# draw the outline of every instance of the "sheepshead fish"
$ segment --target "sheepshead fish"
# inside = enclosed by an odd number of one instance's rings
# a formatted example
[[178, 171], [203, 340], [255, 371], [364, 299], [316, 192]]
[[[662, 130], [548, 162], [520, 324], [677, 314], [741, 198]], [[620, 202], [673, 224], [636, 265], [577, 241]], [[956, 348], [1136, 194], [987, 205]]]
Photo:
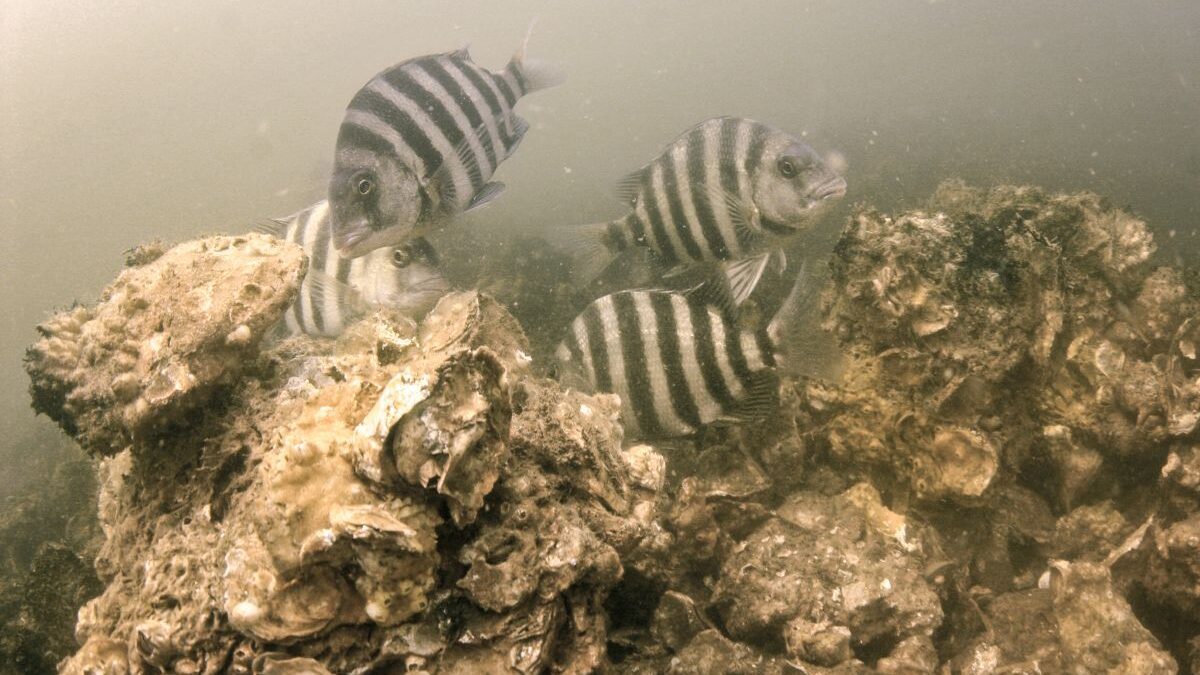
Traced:
[[655, 290], [622, 291], [595, 299], [571, 324], [556, 352], [560, 367], [560, 381], [585, 391], [619, 394], [622, 420], [630, 434], [644, 439], [686, 436], [709, 424], [746, 422], [765, 417], [778, 403], [778, 373], [805, 308], [815, 295], [802, 270], [793, 288], [768, 325], [753, 331], [741, 330], [727, 314], [704, 302], [696, 293]]
[[650, 163], [620, 181], [617, 194], [633, 208], [618, 220], [581, 227], [577, 275], [585, 282], [597, 277], [619, 254], [638, 248], [647, 250], [668, 276], [690, 266], [713, 265], [723, 272], [714, 302], [740, 304], [756, 286], [773, 250], [779, 250], [779, 241], [804, 229], [820, 205], [844, 195], [847, 184], [812, 148], [795, 137], [766, 124], [742, 118], [722, 117], [703, 121], [683, 133]]
[[558, 84], [564, 79], [554, 69], [526, 57], [524, 43], [503, 71], [496, 74], [475, 64], [466, 50], [409, 59], [376, 75], [353, 96], [339, 130], [328, 195], [331, 211], [333, 241], [341, 255], [352, 258], [417, 237], [454, 216], [480, 207], [494, 200], [505, 189], [502, 183], [490, 181], [498, 166], [515, 152], [530, 125], [512, 111], [521, 96]]
[[336, 337], [352, 322], [376, 308], [389, 306], [414, 319], [422, 317], [450, 287], [438, 269], [436, 255], [425, 239], [416, 239], [396, 247], [376, 250], [355, 259], [341, 257], [333, 244], [329, 203], [322, 201], [287, 218], [276, 220], [257, 229], [301, 245], [309, 257], [310, 265], [296, 301], [284, 315], [284, 327], [289, 334], [303, 333], [320, 337]]

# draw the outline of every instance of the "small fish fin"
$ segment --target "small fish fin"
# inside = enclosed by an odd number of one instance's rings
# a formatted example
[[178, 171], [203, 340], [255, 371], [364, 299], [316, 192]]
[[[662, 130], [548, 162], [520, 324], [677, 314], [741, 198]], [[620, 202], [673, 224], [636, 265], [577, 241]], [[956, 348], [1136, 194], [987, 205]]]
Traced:
[[810, 314], [819, 300], [821, 285], [818, 280], [809, 278], [808, 261], [802, 262], [792, 287], [767, 327], [768, 335], [775, 344], [786, 346], [791, 342], [791, 338], [797, 333], [797, 325], [800, 319]]
[[[482, 126], [463, 136], [463, 137], [455, 147], [455, 155], [468, 174], [472, 184], [476, 183], [481, 180], [481, 170], [478, 163], [478, 159], [471, 147], [471, 141], [475, 139], [478, 143], [480, 136], [478, 131], [482, 130], [486, 134], [486, 129]], [[446, 165], [443, 161], [443, 165], [439, 167], [439, 171], [446, 170]]]
[[762, 420], [779, 408], [779, 378], [775, 370], [767, 369], [753, 373], [753, 379], [749, 389], [744, 398], [738, 402], [737, 406], [721, 418], [728, 423], [742, 423]]
[[590, 283], [600, 276], [616, 259], [622, 253], [609, 243], [608, 232], [611, 222], [601, 222], [576, 227], [571, 233], [566, 245], [572, 261], [572, 274], [577, 286], [582, 287]]
[[618, 180], [615, 186], [615, 194], [619, 200], [631, 206], [636, 205], [637, 199], [640, 192], [644, 177], [650, 167], [646, 166], [630, 173]]
[[706, 271], [706, 280], [701, 283], [682, 292], [689, 299], [712, 307], [731, 320], [736, 319], [738, 312], [738, 304], [735, 300], [733, 289], [725, 272], [717, 265]]
[[368, 310], [370, 305], [358, 290], [321, 270], [315, 270], [311, 268], [307, 271], [304, 281], [314, 293], [325, 296], [332, 292], [335, 296], [340, 306], [344, 308], [364, 312]]
[[528, 131], [530, 127], [529, 123], [523, 118], [515, 114], [511, 114], [506, 118], [505, 127], [507, 135], [504, 143], [505, 147], [505, 159], [513, 155]]
[[789, 374], [813, 377], [834, 381], [839, 377], [842, 364], [840, 352], [832, 335], [820, 329], [819, 305], [826, 278], [821, 268], [810, 272], [808, 261], [801, 263], [792, 288], [767, 326], [767, 332], [771, 342], [776, 346], [776, 359], [781, 362], [783, 370]]
[[427, 206], [423, 208], [421, 218], [435, 224], [444, 221], [456, 214], [458, 210], [455, 204], [455, 188], [449, 168], [444, 161], [441, 166], [430, 175], [420, 186], [424, 194], [423, 199]]
[[745, 249], [751, 249], [757, 247], [762, 243], [763, 237], [759, 230], [757, 209], [752, 203], [733, 193], [723, 189], [720, 195], [732, 222], [739, 244]]
[[526, 94], [558, 85], [566, 81], [565, 73], [556, 67], [549, 64], [527, 56], [527, 47], [534, 28], [537, 22], [536, 17], [530, 24], [523, 42], [505, 69], [515, 72], [524, 84]]
[[470, 48], [469, 42], [459, 49], [447, 53], [446, 56], [447, 56], [453, 59], [458, 59], [466, 61], [472, 61], [472, 58], [469, 52]]
[[506, 185], [501, 182], [494, 181], [484, 184], [481, 188], [471, 200], [463, 211], [465, 213], [477, 210], [487, 205], [504, 192]]
[[773, 266], [772, 264], [773, 271], [777, 274], [782, 274], [786, 271], [788, 262], [786, 254], [783, 249], [778, 249], [772, 257]]
[[722, 266], [729, 283], [735, 305], [740, 305], [749, 297], [760, 280], [772, 256], [769, 252], [749, 258], [725, 262]]
[[287, 228], [300, 217], [316, 207], [311, 206], [285, 217], [268, 218], [262, 221], [256, 222], [252, 228], [253, 231], [278, 237], [282, 239], [286, 236]]
[[281, 239], [285, 237], [289, 220], [280, 218], [273, 218], [257, 222], [252, 226], [252, 231], [263, 234], [274, 236]]
[[[436, 220], [460, 214], [466, 207], [456, 199], [450, 163], [445, 161], [424, 181], [423, 187], [435, 206], [430, 216]], [[480, 124], [468, 134], [464, 134], [454, 149], [455, 155], [459, 163], [465, 170], [472, 184], [479, 182], [482, 178], [477, 156], [471, 148], [472, 138], [480, 143], [483, 135], [487, 134], [486, 124]]]

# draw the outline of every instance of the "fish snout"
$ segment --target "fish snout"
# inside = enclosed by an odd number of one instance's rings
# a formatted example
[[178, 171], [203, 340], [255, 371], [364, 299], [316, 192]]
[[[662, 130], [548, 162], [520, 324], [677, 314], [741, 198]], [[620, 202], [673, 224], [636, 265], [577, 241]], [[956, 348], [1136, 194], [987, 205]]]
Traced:
[[364, 228], [347, 227], [345, 228], [336, 228], [332, 234], [332, 239], [334, 246], [340, 255], [350, 258], [357, 257], [366, 252], [357, 250], [360, 244], [362, 244], [368, 235], [368, 231]]
[[840, 176], [836, 176], [821, 185], [814, 193], [814, 199], [817, 201], [823, 201], [841, 198], [845, 195], [847, 188], [847, 184], [844, 178]]

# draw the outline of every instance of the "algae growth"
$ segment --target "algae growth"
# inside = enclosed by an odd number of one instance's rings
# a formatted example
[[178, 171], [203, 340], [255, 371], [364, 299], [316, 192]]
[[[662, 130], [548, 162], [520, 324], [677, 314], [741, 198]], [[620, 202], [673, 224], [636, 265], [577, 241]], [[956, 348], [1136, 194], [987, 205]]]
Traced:
[[586, 396], [542, 377], [550, 339], [528, 340], [517, 317], [531, 316], [538, 295], [527, 284], [492, 280], [490, 291], [448, 294], [420, 324], [384, 312], [367, 318], [334, 342], [298, 338], [267, 345], [261, 339], [295, 295], [306, 264], [298, 247], [261, 236], [207, 238], [133, 261], [95, 307], [78, 307], [49, 320], [27, 358], [35, 404], [95, 457], [104, 540], [95, 562], [103, 592], [79, 609], [76, 651], [60, 664], [63, 672], [424, 673], [510, 672], [747, 673], [1097, 672], [1172, 673], [1200, 668], [1200, 392], [1196, 290], [1183, 270], [1151, 266], [1154, 245], [1144, 223], [1092, 194], [1055, 195], [1033, 188], [976, 189], [950, 181], [920, 210], [890, 215], [862, 208], [848, 219], [832, 258], [821, 311], [845, 359], [839, 380], [787, 379], [779, 412], [761, 425], [711, 429], [694, 439], [649, 446], [625, 443], [614, 396]]

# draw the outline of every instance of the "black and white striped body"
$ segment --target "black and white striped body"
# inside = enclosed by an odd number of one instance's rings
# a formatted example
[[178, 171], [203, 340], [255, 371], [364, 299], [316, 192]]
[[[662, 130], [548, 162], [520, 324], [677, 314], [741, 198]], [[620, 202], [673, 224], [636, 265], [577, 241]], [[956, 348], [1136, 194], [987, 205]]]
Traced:
[[661, 155], [628, 180], [623, 194], [632, 201], [633, 212], [610, 225], [609, 235], [617, 251], [633, 245], [649, 246], [666, 266], [673, 267], [684, 263], [733, 260], [755, 254], [761, 246], [751, 230], [739, 230], [734, 224], [742, 214], [736, 211], [740, 204], [753, 204], [753, 192], [750, 177], [760, 166], [770, 127], [748, 120], [724, 117], [705, 121], [689, 130], [667, 147]]
[[[441, 170], [448, 179], [440, 196], [450, 204], [422, 204], [426, 212], [438, 208], [463, 210], [520, 142], [524, 129], [513, 113], [513, 105], [526, 93], [520, 75], [514, 67], [495, 74], [473, 63], [464, 51], [414, 58], [376, 75], [352, 98], [339, 133], [338, 148], [359, 147], [394, 155], [426, 182]], [[423, 199], [434, 198], [426, 192]]]
[[377, 74], [351, 99], [339, 130], [329, 194], [334, 220], [334, 240], [343, 255], [354, 257], [376, 248], [399, 244], [454, 216], [487, 203], [501, 192], [503, 185], [490, 181], [500, 164], [514, 153], [529, 125], [513, 112], [517, 101], [529, 92], [558, 83], [555, 75], [524, 58], [524, 46], [502, 72], [494, 73], [475, 64], [465, 50], [413, 58]]
[[721, 420], [749, 419], [776, 398], [777, 384], [774, 371], [780, 355], [770, 330], [742, 331], [716, 310], [678, 292], [656, 291], [626, 291], [604, 296], [591, 303], [572, 323], [556, 354], [567, 372], [581, 375], [591, 390], [616, 394], [621, 398], [623, 422], [632, 435], [646, 438], [683, 436], [694, 432], [704, 425]]
[[389, 306], [417, 319], [427, 311], [450, 287], [433, 265], [417, 261], [405, 261], [404, 265], [397, 264], [394, 249], [377, 249], [363, 256], [351, 259], [340, 256], [332, 243], [328, 201], [322, 201], [288, 218], [279, 234], [282, 238], [302, 246], [309, 257], [309, 269], [296, 301], [283, 318], [288, 333], [335, 338], [355, 319], [372, 307]]
[[711, 287], [718, 297], [739, 305], [752, 291], [774, 251], [782, 262], [781, 239], [796, 234], [811, 223], [821, 204], [844, 195], [846, 183], [813, 149], [789, 134], [765, 124], [741, 118], [720, 117], [695, 125], [666, 147], [658, 157], [620, 182], [617, 192], [633, 209], [618, 220], [581, 227], [577, 275], [587, 282], [597, 275], [619, 254], [635, 248], [649, 249], [655, 261], [669, 273], [693, 266], [717, 266], [728, 279], [728, 293], [723, 282]]

